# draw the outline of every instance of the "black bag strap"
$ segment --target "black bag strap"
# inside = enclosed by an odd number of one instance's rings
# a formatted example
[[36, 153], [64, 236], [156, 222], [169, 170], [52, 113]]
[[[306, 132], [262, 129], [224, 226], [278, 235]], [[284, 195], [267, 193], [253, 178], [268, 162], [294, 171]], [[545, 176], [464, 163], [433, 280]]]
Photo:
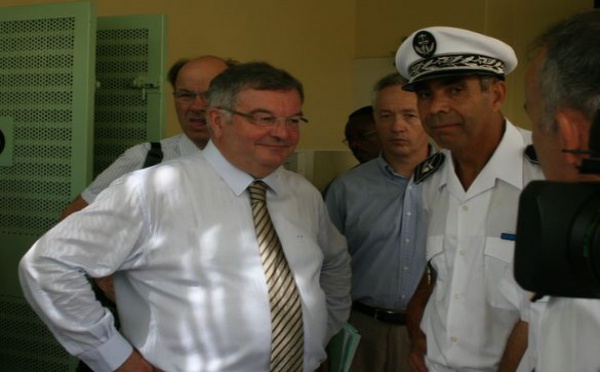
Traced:
[[161, 163], [161, 162], [163, 158], [163, 153], [161, 147], [161, 143], [159, 142], [151, 142], [151, 147], [147, 154], [145, 161], [142, 168], [145, 168]]

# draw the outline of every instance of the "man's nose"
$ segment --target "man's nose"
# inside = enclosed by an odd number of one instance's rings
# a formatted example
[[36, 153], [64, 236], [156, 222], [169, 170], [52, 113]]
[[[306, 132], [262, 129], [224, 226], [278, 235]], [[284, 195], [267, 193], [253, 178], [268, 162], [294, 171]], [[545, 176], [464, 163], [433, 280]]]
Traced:
[[205, 94], [201, 93], [202, 94], [196, 94], [192, 102], [190, 107], [194, 109], [205, 109], [207, 106], [208, 102]]

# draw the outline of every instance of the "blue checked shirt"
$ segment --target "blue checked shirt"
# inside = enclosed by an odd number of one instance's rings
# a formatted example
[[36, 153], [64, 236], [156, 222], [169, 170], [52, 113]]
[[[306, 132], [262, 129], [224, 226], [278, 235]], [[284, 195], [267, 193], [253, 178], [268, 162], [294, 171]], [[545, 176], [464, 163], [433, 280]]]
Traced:
[[348, 240], [349, 251], [352, 257], [352, 299], [370, 306], [391, 309], [405, 309], [423, 274], [426, 263], [425, 251], [426, 231], [427, 224], [421, 205], [421, 186], [398, 174], [397, 175], [381, 156], [350, 170], [332, 182], [325, 197], [332, 222]]

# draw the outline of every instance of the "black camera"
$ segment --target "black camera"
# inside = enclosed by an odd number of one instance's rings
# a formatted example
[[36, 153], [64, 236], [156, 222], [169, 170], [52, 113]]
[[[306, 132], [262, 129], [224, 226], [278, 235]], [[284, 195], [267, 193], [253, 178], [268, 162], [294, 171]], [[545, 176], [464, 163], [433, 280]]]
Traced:
[[515, 250], [514, 269], [515, 279], [523, 288], [539, 294], [564, 297], [593, 298], [600, 298], [600, 183], [565, 183], [545, 181], [533, 181], [525, 188], [520, 197]]
[[[546, 181], [534, 181], [527, 185], [520, 196], [514, 262], [514, 273], [517, 283], [525, 289], [541, 295], [584, 298], [600, 298], [600, 183], [566, 183]], [[591, 125], [589, 140], [589, 150], [563, 150], [563, 152], [588, 155], [579, 168], [579, 173], [586, 174], [600, 175], [600, 110], [598, 110]]]

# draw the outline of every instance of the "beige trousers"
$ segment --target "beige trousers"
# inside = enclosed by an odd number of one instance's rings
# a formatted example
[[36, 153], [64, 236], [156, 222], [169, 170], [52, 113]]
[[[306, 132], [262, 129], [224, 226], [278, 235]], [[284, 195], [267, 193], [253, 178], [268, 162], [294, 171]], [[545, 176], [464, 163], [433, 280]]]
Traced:
[[410, 345], [406, 326], [387, 323], [382, 322], [352, 309], [349, 321], [359, 332], [361, 336], [350, 371], [353, 372], [410, 372], [411, 370], [408, 361], [408, 354]]

